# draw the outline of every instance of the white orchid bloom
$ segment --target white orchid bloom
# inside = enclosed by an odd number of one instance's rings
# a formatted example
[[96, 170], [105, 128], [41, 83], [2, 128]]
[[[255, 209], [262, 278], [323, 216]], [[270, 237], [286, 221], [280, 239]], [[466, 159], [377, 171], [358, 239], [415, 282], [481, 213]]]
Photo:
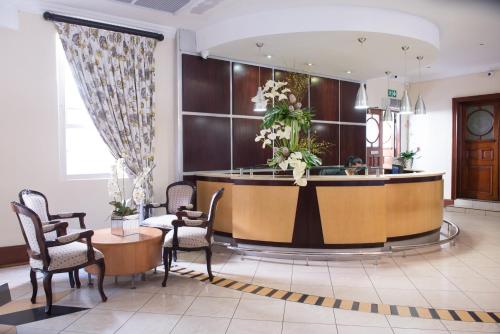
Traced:
[[284, 138], [284, 134], [283, 130], [280, 129], [276, 131], [276, 134], [279, 139], [283, 139]]
[[143, 203], [145, 199], [145, 192], [143, 188], [141, 187], [135, 187], [132, 194], [133, 199], [136, 205], [139, 205]]
[[302, 158], [302, 153], [300, 152], [294, 152], [292, 153], [291, 153], [290, 157], [293, 159], [302, 160], [303, 156]]
[[290, 139], [291, 133], [292, 128], [290, 126], [286, 126], [283, 133], [283, 138], [287, 139], [288, 140]]
[[271, 140], [275, 140], [276, 139], [276, 135], [275, 133], [272, 133], [268, 134], [267, 138]]
[[288, 88], [285, 88], [280, 92], [284, 94], [287, 93], [288, 93], [292, 91]]
[[267, 146], [265, 145], [270, 145], [272, 144], [271, 140], [267, 139], [265, 139], [263, 143], [262, 148], [264, 148]]
[[264, 139], [264, 136], [261, 136], [259, 135], [255, 137], [255, 142], [258, 142]]
[[265, 136], [267, 132], [266, 129], [262, 129], [261, 131], [260, 129], [260, 134], [261, 136]]
[[282, 126], [277, 123], [276, 123], [272, 125], [272, 129], [277, 129], [281, 127]]
[[288, 97], [284, 94], [279, 94], [278, 99], [280, 101], [288, 99]]
[[283, 170], [287, 170], [288, 166], [288, 160], [289, 159], [285, 160], [279, 163], [279, 167]]
[[302, 187], [307, 185], [307, 179], [305, 178], [298, 178], [300, 179], [295, 179], [295, 184], [299, 186], [303, 186]]

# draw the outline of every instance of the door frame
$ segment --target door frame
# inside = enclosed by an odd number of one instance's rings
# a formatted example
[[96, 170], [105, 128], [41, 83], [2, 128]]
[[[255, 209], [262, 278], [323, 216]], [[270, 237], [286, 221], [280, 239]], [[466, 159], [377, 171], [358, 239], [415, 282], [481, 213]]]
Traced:
[[463, 103], [490, 100], [500, 100], [500, 93], [494, 93], [490, 94], [452, 98], [452, 154], [451, 193], [452, 200], [457, 199], [458, 185], [460, 178], [460, 168], [461, 158], [460, 153], [462, 150], [462, 143], [461, 122], [461, 107]]

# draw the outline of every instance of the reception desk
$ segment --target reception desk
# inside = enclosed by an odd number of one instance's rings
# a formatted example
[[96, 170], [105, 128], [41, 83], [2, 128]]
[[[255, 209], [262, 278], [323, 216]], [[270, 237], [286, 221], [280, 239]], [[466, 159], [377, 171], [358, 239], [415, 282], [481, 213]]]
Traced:
[[267, 175], [242, 176], [234, 174], [210, 173], [201, 173], [187, 177], [197, 184], [197, 206], [199, 210], [207, 212], [211, 196], [217, 189], [224, 188], [225, 192], [218, 206], [214, 228], [217, 233], [232, 237], [237, 243], [272, 246], [307, 248], [332, 248], [379, 247], [388, 241], [407, 239], [433, 233], [439, 230], [443, 221], [443, 173], [416, 172], [403, 174], [374, 176], [370, 175], [348, 176], [311, 176], [306, 187], [294, 186], [291, 177], [274, 177]]

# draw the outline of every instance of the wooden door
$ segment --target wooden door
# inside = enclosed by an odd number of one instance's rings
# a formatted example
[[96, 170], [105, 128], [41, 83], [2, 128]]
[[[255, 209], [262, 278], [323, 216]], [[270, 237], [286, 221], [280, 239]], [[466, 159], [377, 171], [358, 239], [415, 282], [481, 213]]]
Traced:
[[462, 103], [460, 106], [461, 140], [460, 165], [460, 173], [458, 189], [458, 193], [459, 197], [466, 198], [497, 201], [499, 200], [499, 160], [498, 156], [499, 150], [500, 110], [500, 102], [498, 101], [478, 101]]
[[383, 124], [382, 120], [383, 110], [379, 109], [369, 109], [366, 118], [366, 164], [370, 167], [383, 167]]

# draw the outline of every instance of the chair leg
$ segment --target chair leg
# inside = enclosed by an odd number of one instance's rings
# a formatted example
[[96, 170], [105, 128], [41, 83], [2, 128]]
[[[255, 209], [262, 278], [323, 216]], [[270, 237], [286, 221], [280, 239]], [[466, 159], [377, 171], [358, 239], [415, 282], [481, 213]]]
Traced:
[[105, 264], [104, 259], [101, 259], [97, 261], [98, 271], [98, 275], [97, 279], [98, 283], [98, 290], [100, 295], [103, 302], [105, 302], [107, 301], [107, 297], [104, 292], [103, 287], [103, 282], [105, 274]]
[[165, 287], [168, 278], [169, 268], [169, 252], [167, 248], [164, 248], [163, 251], [163, 261], [165, 270], [163, 282], [162, 280], [162, 287]]
[[90, 273], [86, 274], [88, 275], [88, 285], [89, 287], [93, 287], [92, 275]]
[[75, 269], [73, 273], [76, 287], [78, 289], [80, 289], [81, 285], [79, 274], [79, 269]]
[[46, 315], [51, 313], [52, 305], [52, 287], [51, 283], [52, 277], [53, 274], [49, 272], [44, 272], [43, 284], [46, 297], [46, 302], [45, 311]]
[[31, 301], [34, 305], [36, 303], [36, 299], [38, 287], [36, 276], [36, 272], [32, 269], [30, 269], [30, 278], [32, 286], [32, 296]]
[[212, 281], [213, 279], [213, 275], [211, 269], [211, 262], [212, 252], [210, 248], [209, 247], [205, 249], [206, 254], [206, 258], [207, 270], [209, 276], [209, 280]]
[[173, 261], [176, 262], [177, 262], [177, 250], [174, 250], [173, 253]]
[[76, 287], [75, 286], [75, 283], [73, 273], [71, 270], [69, 273], [68, 271], [69, 280], [71, 289], [72, 288]]

